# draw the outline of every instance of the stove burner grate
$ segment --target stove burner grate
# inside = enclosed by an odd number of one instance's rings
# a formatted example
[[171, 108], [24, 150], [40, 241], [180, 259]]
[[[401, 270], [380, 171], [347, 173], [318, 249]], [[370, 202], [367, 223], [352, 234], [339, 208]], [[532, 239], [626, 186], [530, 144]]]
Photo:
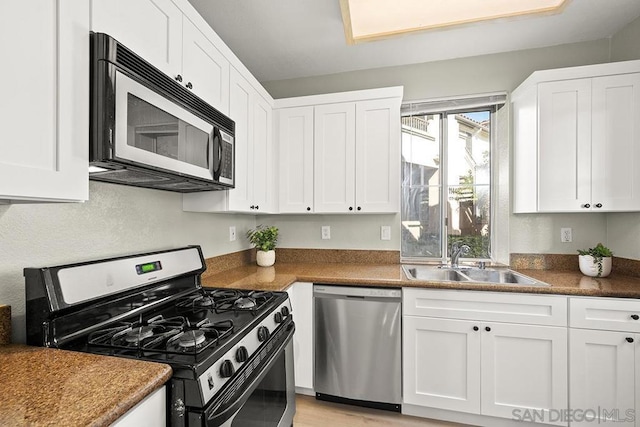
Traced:
[[141, 319], [136, 322], [126, 322], [118, 324], [113, 327], [96, 331], [87, 336], [89, 345], [102, 346], [124, 349], [136, 349], [144, 347], [159, 336], [164, 336], [172, 334], [188, 321], [183, 317], [176, 317], [165, 319], [160, 315], [144, 320]]
[[221, 289], [223, 290], [218, 290], [208, 291], [208, 294], [212, 296], [216, 302], [214, 310], [218, 313], [230, 311], [248, 311], [257, 312], [262, 309], [262, 307], [274, 297], [273, 292], [263, 291], [253, 291], [231, 290]]

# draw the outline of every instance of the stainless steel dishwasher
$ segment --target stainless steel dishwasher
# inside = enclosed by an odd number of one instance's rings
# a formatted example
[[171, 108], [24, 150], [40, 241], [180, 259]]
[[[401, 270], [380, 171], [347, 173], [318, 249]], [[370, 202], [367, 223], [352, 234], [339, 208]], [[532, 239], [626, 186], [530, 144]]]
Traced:
[[401, 410], [401, 289], [368, 288], [341, 286], [314, 285], [314, 347], [315, 351], [314, 384], [317, 399], [333, 401], [396, 411]]

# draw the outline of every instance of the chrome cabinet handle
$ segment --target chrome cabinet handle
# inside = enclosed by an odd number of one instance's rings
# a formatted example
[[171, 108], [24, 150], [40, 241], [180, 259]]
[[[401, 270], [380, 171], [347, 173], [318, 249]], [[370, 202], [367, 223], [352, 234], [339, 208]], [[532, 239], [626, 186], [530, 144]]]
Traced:
[[186, 85], [186, 86], [188, 89], [192, 89], [193, 87], [192, 83], [190, 82], [189, 81]]
[[584, 204], [580, 206], [583, 208], [587, 208], [587, 209], [591, 207], [591, 205], [589, 204]]
[[602, 208], [603, 205], [600, 203], [598, 203], [594, 206], [597, 208]]
[[175, 76], [175, 80], [179, 82], [182, 82], [183, 80], [182, 76], [179, 74]]

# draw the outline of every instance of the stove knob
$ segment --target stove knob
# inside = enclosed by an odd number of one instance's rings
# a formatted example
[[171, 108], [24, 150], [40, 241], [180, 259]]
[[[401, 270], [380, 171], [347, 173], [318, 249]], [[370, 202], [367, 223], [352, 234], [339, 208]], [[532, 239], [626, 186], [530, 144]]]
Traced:
[[266, 341], [269, 337], [270, 334], [268, 328], [265, 326], [260, 326], [257, 331], [258, 339], [261, 342]]
[[287, 306], [283, 306], [281, 309], [281, 313], [284, 318], [288, 317], [290, 313], [290, 311], [288, 307]]
[[232, 361], [227, 359], [223, 361], [220, 367], [220, 373], [221, 377], [225, 378], [229, 378], [230, 377], [234, 374], [235, 370]]
[[274, 315], [274, 320], [276, 324], [282, 323], [283, 319], [283, 315], [279, 312], [276, 312]]
[[247, 361], [249, 356], [248, 354], [248, 350], [243, 346], [242, 346], [237, 349], [235, 358], [238, 363], [242, 363]]

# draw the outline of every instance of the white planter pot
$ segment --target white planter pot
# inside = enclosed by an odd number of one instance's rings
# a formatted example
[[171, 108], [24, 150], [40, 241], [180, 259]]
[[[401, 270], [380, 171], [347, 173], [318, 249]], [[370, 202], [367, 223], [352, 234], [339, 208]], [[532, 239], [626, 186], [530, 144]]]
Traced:
[[580, 270], [584, 275], [592, 277], [605, 277], [609, 275], [611, 271], [612, 261], [612, 257], [604, 257], [601, 262], [602, 264], [602, 271], [600, 275], [598, 273], [598, 263], [594, 262], [594, 258], [590, 255], [579, 255], [579, 264]]
[[256, 256], [256, 260], [258, 265], [262, 267], [267, 267], [272, 266], [275, 262], [275, 250], [265, 251], [258, 250]]

